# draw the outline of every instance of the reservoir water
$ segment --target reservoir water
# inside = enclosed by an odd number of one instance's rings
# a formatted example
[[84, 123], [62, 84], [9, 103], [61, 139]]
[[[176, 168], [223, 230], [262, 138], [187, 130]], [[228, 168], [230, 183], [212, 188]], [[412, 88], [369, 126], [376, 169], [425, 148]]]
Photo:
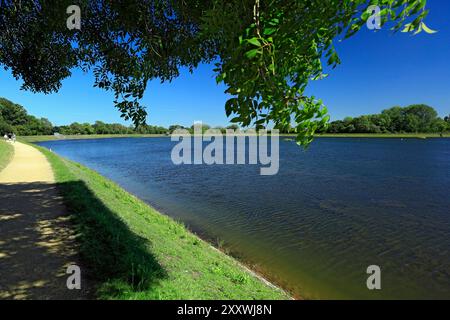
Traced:
[[[111, 139], [55, 141], [39, 143], [65, 157], [83, 164], [106, 176], [164, 213], [182, 222], [191, 229], [214, 242], [303, 298], [321, 298], [404, 299], [408, 298], [435, 299], [450, 298], [450, 139], [385, 139], [319, 138], [306, 151], [289, 141], [280, 141], [280, 172], [273, 176], [261, 176], [258, 165], [173, 165], [170, 156], [174, 143], [168, 138], [117, 138]], [[370, 264], [381, 267], [381, 290], [367, 290], [367, 268]]]

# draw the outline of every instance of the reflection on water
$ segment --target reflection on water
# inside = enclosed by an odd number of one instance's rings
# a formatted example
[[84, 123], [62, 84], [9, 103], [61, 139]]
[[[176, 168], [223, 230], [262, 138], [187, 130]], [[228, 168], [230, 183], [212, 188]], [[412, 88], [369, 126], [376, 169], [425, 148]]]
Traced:
[[[223, 166], [190, 165], [174, 166], [169, 157], [174, 143], [167, 138], [149, 138], [145, 139], [113, 139], [46, 142], [41, 144], [64, 156], [93, 168], [162, 211], [209, 237], [223, 241], [228, 249], [283, 283], [298, 294], [307, 298], [450, 298], [450, 139], [415, 140], [385, 139], [317, 139], [308, 151], [303, 151], [294, 142], [280, 141], [280, 172], [274, 176], [260, 176], [258, 166], [241, 165]], [[382, 291], [369, 291], [366, 286], [366, 267], [374, 264], [380, 266], [382, 271]]]

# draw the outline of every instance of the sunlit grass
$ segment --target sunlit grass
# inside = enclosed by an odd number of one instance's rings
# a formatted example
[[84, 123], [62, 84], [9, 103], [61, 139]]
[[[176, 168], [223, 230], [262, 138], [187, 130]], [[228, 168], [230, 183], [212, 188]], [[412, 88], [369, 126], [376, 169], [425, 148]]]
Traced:
[[290, 297], [280, 290], [268, 285], [244, 269], [237, 261], [214, 248], [190, 232], [181, 224], [158, 212], [114, 183], [82, 165], [63, 159], [44, 148], [37, 147], [45, 153], [51, 163], [67, 205], [74, 218], [80, 237], [82, 256], [92, 276], [98, 284], [98, 297], [106, 299], [287, 299]]
[[8, 164], [12, 158], [14, 153], [14, 149], [12, 145], [11, 144], [4, 141], [0, 141], [0, 171], [4, 169]]
[[352, 133], [347, 134], [343, 133], [337, 134], [320, 134], [316, 137], [332, 137], [355, 138], [413, 138], [417, 139], [432, 138], [443, 138], [441, 137], [450, 138], [450, 133], [443, 133], [442, 135], [438, 133], [388, 133], [378, 134], [370, 133], [366, 134]]
[[[324, 134], [316, 134], [316, 138], [392, 138], [408, 138], [415, 139], [438, 138], [450, 138], [450, 133], [445, 133], [441, 134], [437, 133], [387, 133], [377, 134], [371, 133], [367, 134], [359, 133], [340, 133], [336, 134], [330, 133]], [[164, 134], [112, 134], [98, 135], [79, 135], [57, 136], [28, 136], [20, 137], [19, 140], [30, 143], [39, 142], [61, 140], [90, 139], [113, 138], [137, 138], [160, 137], [168, 137]], [[292, 138], [296, 136], [295, 134], [280, 134], [280, 136]]]

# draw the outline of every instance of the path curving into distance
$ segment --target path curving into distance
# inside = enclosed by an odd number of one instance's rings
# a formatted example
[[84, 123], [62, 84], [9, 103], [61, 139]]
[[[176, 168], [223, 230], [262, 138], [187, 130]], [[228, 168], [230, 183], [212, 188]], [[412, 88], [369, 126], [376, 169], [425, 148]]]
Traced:
[[66, 284], [68, 275], [66, 271], [68, 266], [73, 264], [80, 265], [75, 235], [62, 199], [58, 192], [58, 186], [55, 180], [50, 163], [42, 153], [31, 146], [17, 142], [14, 144], [15, 154], [9, 165], [0, 172], [0, 299], [88, 299], [90, 295], [88, 287], [83, 279], [83, 267], [81, 271], [81, 290], [69, 290]]

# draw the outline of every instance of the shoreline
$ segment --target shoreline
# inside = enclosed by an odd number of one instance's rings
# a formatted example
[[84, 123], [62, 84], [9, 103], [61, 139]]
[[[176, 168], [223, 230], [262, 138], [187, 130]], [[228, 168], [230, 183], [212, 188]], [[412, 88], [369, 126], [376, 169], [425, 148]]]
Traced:
[[79, 163], [81, 165], [95, 172], [107, 180], [111, 181], [126, 192], [140, 201], [144, 202], [148, 206], [160, 214], [169, 218], [177, 223], [181, 223], [188, 231], [205, 243], [212, 249], [232, 259], [243, 269], [269, 286], [279, 291], [283, 292], [290, 297], [290, 300], [308, 300], [287, 285], [287, 282], [283, 281], [276, 275], [267, 271], [264, 271], [264, 268], [257, 264], [257, 262], [242, 258], [239, 251], [229, 251], [226, 245], [222, 247], [216, 243], [213, 235], [208, 234], [199, 228], [194, 228], [190, 225], [186, 225], [183, 221], [177, 220], [161, 209], [156, 207], [155, 205], [140, 198], [135, 194], [125, 189], [115, 182], [105, 177], [96, 171]]
[[[57, 136], [24, 136], [18, 137], [18, 140], [27, 143], [32, 143], [50, 141], [79, 140], [107, 139], [122, 138], [170, 138], [170, 135], [162, 134], [106, 134], [104, 135], [79, 135]], [[392, 139], [396, 138], [403, 139], [423, 139], [450, 138], [450, 133], [444, 133], [442, 136], [437, 133], [409, 133], [387, 134], [367, 134], [359, 133], [349, 134], [344, 133], [340, 134], [317, 134], [314, 138], [369, 138]], [[280, 134], [280, 138], [295, 138], [296, 134]]]
[[[211, 242], [205, 239], [187, 227], [183, 225], [182, 226], [186, 231], [188, 233], [199, 241], [203, 242], [207, 247], [228, 259], [240, 269], [251, 277], [252, 277], [259, 281], [265, 286], [269, 287], [280, 294], [288, 299], [293, 300], [295, 299], [291, 292], [267, 278], [264, 274], [253, 269], [244, 262], [214, 246]], [[31, 143], [27, 143], [42, 152], [49, 160], [53, 168], [53, 161], [50, 161], [49, 157], [55, 157], [61, 162], [67, 162], [72, 164], [79, 168], [93, 173], [106, 183], [114, 185], [117, 188], [122, 192], [147, 206], [149, 210], [153, 211], [162, 217], [171, 221], [171, 223], [180, 224], [168, 215], [156, 209], [152, 206], [126, 190], [113, 181], [101, 175], [94, 170], [71, 160], [66, 159], [57, 154], [56, 154], [44, 147]], [[124, 202], [126, 199], [123, 199]]]

